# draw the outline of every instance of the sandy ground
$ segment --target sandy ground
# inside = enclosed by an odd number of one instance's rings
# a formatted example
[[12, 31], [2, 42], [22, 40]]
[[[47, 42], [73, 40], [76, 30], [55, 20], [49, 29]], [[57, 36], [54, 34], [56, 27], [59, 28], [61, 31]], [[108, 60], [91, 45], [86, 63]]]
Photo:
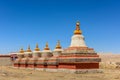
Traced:
[[39, 71], [31, 70], [15, 69], [11, 67], [1, 66], [0, 69], [0, 80], [120, 80], [120, 69], [103, 69], [103, 73], [90, 73], [80, 74], [64, 73], [49, 72]]

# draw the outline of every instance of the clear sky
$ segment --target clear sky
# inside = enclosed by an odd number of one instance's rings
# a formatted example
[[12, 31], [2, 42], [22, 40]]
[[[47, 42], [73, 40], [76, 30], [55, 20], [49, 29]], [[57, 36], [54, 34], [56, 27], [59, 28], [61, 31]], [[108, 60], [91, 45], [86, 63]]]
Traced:
[[76, 21], [80, 20], [81, 24], [81, 29], [85, 38], [86, 43], [89, 47], [93, 48], [98, 52], [107, 52], [120, 53], [120, 1], [118, 0], [0, 0], [0, 52], [1, 54], [6, 53], [17, 51], [22, 47], [26, 50], [27, 46], [30, 45], [32, 50], [35, 48], [36, 43], [38, 43], [41, 50], [43, 50], [44, 46], [47, 41], [49, 43], [49, 47], [53, 50], [56, 44], [57, 40], [60, 40], [63, 48], [67, 48], [70, 44], [72, 35], [75, 28]]

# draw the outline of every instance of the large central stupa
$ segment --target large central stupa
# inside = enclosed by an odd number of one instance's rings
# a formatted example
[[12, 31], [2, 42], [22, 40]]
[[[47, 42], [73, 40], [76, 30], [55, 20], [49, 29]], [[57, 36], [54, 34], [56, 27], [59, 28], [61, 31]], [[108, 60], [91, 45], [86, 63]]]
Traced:
[[80, 23], [78, 21], [76, 24], [76, 30], [74, 31], [74, 35], [72, 37], [71, 43], [70, 47], [86, 47], [85, 41], [84, 40], [84, 36], [82, 35], [82, 31], [80, 29]]
[[60, 63], [59, 61], [59, 66], [61, 69], [68, 68], [70, 72], [71, 71], [76, 72], [78, 73], [84, 70], [85, 71], [91, 70], [95, 70], [99, 69], [99, 63], [101, 60], [97, 54], [94, 50], [95, 49], [87, 47], [85, 43], [84, 36], [82, 35], [82, 31], [80, 29], [80, 24], [78, 21], [76, 24], [76, 28], [74, 32], [74, 34], [71, 39], [71, 44], [68, 48], [64, 49], [61, 55], [60, 57], [59, 55], [59, 59]]
[[42, 70], [46, 71], [59, 72], [68, 72], [77, 73], [93, 71], [98, 71], [99, 67], [99, 63], [101, 60], [97, 54], [94, 50], [95, 49], [87, 47], [85, 43], [84, 36], [82, 35], [82, 31], [80, 29], [80, 22], [77, 22], [76, 24], [76, 28], [74, 32], [74, 34], [71, 39], [71, 43], [69, 47], [65, 49], [62, 49], [61, 44], [60, 46], [60, 41], [58, 41], [56, 46], [54, 50], [52, 52], [48, 46], [48, 43], [46, 43], [46, 45], [43, 51], [40, 51], [39, 47], [38, 49], [38, 45], [37, 43], [35, 51], [32, 52], [31, 50], [26, 52], [20, 50], [20, 53], [18, 53], [18, 59], [15, 61], [14, 66], [14, 67], [23, 68]]

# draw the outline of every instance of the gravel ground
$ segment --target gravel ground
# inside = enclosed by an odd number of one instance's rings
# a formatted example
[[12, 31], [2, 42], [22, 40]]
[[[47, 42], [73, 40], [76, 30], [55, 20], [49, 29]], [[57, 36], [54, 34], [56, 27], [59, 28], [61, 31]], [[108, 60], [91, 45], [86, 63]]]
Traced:
[[120, 69], [103, 69], [103, 73], [93, 73], [77, 74], [65, 73], [49, 72], [39, 71], [29, 70], [19, 69], [15, 69], [11, 67], [7, 66], [1, 66], [0, 69], [0, 80], [120, 80]]

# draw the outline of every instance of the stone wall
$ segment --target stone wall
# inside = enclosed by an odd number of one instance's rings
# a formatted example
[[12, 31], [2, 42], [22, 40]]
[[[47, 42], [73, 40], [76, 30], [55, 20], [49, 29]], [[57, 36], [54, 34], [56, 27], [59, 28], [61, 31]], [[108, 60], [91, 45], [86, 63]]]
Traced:
[[0, 55], [0, 66], [11, 66], [12, 64], [12, 62], [10, 56], [6, 56]]

